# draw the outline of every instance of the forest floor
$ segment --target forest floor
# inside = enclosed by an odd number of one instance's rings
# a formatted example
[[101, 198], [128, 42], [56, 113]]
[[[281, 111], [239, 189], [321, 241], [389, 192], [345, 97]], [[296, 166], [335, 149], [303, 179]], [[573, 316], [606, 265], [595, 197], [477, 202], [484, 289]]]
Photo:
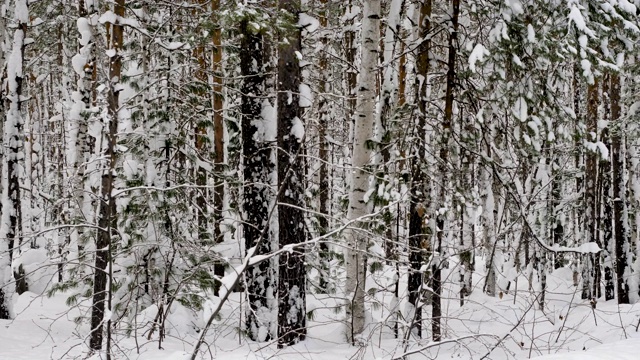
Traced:
[[[518, 277], [518, 292], [513, 284], [510, 291], [493, 298], [482, 293], [483, 275], [474, 273], [476, 288], [461, 308], [458, 296], [457, 269], [445, 270], [443, 278], [447, 280], [443, 297], [443, 342], [439, 344], [430, 343], [430, 322], [424, 322], [425, 340], [405, 342], [395, 338], [389, 308], [394, 302], [391, 291], [379, 291], [368, 294], [368, 328], [355, 347], [347, 343], [344, 334], [342, 302], [336, 295], [309, 295], [306, 309], [312, 313], [308, 320], [308, 335], [306, 340], [294, 346], [278, 350], [275, 342], [257, 343], [240, 336], [239, 325], [240, 313], [246, 307], [240, 302], [241, 294], [235, 293], [224, 307], [221, 316], [208, 333], [207, 342], [202, 351], [203, 359], [307, 359], [326, 360], [349, 359], [394, 359], [412, 353], [407, 359], [526, 359], [541, 356], [546, 360], [619, 359], [640, 359], [639, 305], [619, 305], [614, 301], [599, 301], [594, 310], [588, 301], [580, 299], [580, 294], [572, 284], [572, 272], [568, 267], [549, 273], [545, 310], [541, 311], [538, 305], [539, 293], [530, 291], [526, 277]], [[65, 304], [66, 294], [58, 294], [50, 298], [27, 292], [15, 298], [16, 319], [0, 321], [0, 360], [87, 359], [88, 324], [73, 321], [87, 308], [88, 302], [71, 308]], [[175, 306], [167, 320], [167, 334], [159, 349], [157, 330], [148, 341], [149, 321], [158, 309], [151, 309], [138, 315], [139, 329], [128, 336], [121, 330], [113, 336], [114, 359], [165, 360], [186, 360], [198, 335], [195, 329], [203, 325], [210, 303], [199, 314], [193, 315], [183, 306]], [[392, 289], [393, 268], [387, 267], [370, 278], [366, 286]], [[430, 306], [426, 306], [423, 319], [429, 319]], [[407, 322], [400, 320], [400, 337]], [[100, 358], [95, 354], [91, 360]], [[404, 290], [401, 285], [401, 300]]]

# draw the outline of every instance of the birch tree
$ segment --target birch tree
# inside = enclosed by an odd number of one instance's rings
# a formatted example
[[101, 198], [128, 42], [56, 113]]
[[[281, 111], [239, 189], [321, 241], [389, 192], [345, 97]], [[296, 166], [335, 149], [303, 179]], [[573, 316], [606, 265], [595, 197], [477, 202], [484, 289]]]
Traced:
[[352, 226], [346, 234], [348, 247], [345, 258], [347, 277], [345, 291], [348, 303], [347, 308], [347, 337], [352, 343], [356, 341], [356, 336], [364, 330], [365, 322], [365, 309], [366, 255], [368, 244], [366, 231], [367, 227], [362, 217], [370, 212], [365, 195], [369, 188], [369, 173], [367, 169], [371, 156], [371, 151], [367, 143], [372, 136], [375, 122], [376, 92], [376, 79], [378, 60], [378, 45], [380, 34], [379, 26], [380, 12], [380, 0], [368, 0], [364, 2], [362, 31], [360, 48], [362, 56], [361, 69], [358, 79], [356, 112], [350, 192], [347, 219], [353, 222]]
[[9, 285], [12, 281], [12, 261], [22, 243], [21, 194], [20, 173], [24, 163], [24, 140], [23, 87], [25, 82], [24, 57], [29, 19], [29, 10], [27, 0], [16, 0], [12, 2], [13, 8], [13, 23], [15, 27], [11, 37], [4, 28], [5, 42], [4, 49], [8, 50], [5, 60], [5, 67], [6, 77], [3, 82], [4, 103], [5, 115], [3, 127], [3, 143], [7, 148], [2, 160], [2, 190], [0, 228], [0, 238], [6, 241], [8, 251], [1, 255], [0, 276], [0, 318], [7, 319], [13, 317], [12, 296], [14, 291]]

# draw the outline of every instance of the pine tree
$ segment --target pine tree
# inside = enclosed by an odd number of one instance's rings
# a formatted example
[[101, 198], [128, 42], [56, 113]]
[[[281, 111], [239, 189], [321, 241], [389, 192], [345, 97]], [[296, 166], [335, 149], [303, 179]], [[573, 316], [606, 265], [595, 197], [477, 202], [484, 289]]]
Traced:
[[[240, 58], [241, 73], [244, 79], [241, 90], [242, 130], [244, 177], [245, 181], [243, 203], [245, 217], [243, 224], [243, 232], [247, 251], [255, 247], [254, 255], [266, 255], [272, 251], [272, 241], [270, 237], [269, 220], [269, 211], [272, 195], [269, 184], [272, 170], [271, 149], [267, 132], [268, 126], [273, 126], [273, 109], [265, 97], [266, 78], [264, 61], [265, 57], [265, 29], [259, 26], [265, 21], [266, 14], [254, 9], [247, 9], [241, 22], [240, 31], [242, 38]], [[276, 335], [271, 329], [275, 321], [273, 314], [275, 309], [274, 300], [276, 286], [274, 270], [269, 261], [264, 261], [250, 269], [246, 275], [247, 290], [250, 309], [247, 313], [246, 326], [250, 338], [257, 341], [267, 341]]]
[[[282, 29], [283, 33], [278, 50], [277, 111], [277, 138], [278, 148], [277, 157], [278, 179], [278, 232], [280, 248], [285, 249], [306, 239], [304, 215], [304, 168], [302, 164], [302, 153], [304, 137], [304, 126], [300, 105], [300, 90], [301, 76], [298, 56], [301, 52], [301, 36], [299, 27], [289, 28], [290, 24], [297, 24], [300, 7], [300, 0], [280, 0], [277, 7], [289, 23]], [[279, 257], [278, 290], [278, 347], [293, 345], [306, 338], [306, 286], [305, 247], [299, 246], [290, 251], [282, 252]]]
[[444, 118], [441, 125], [439, 163], [439, 170], [441, 178], [441, 182], [438, 203], [438, 213], [436, 216], [436, 241], [433, 245], [433, 249], [434, 259], [432, 263], [432, 272], [433, 276], [432, 285], [433, 292], [432, 305], [432, 335], [433, 341], [440, 341], [442, 336], [441, 329], [441, 324], [442, 306], [441, 302], [442, 290], [442, 265], [441, 260], [443, 252], [442, 248], [444, 240], [445, 222], [447, 215], [446, 209], [449, 207], [448, 203], [447, 194], [448, 178], [450, 157], [449, 150], [449, 139], [451, 135], [453, 116], [454, 90], [456, 78], [456, 58], [458, 42], [458, 21], [460, 10], [460, 0], [452, 0], [452, 8], [447, 67], [447, 79], [445, 101]]
[[429, 238], [427, 231], [427, 214], [430, 190], [425, 171], [423, 159], [426, 152], [426, 120], [428, 108], [427, 87], [428, 85], [426, 81], [429, 71], [430, 55], [429, 57], [430, 43], [428, 36], [431, 30], [431, 18], [432, 4], [431, 0], [425, 0], [420, 5], [416, 67], [417, 76], [416, 83], [417, 120], [413, 154], [411, 164], [411, 192], [409, 216], [410, 216], [408, 237], [409, 251], [409, 263], [410, 267], [408, 279], [409, 302], [412, 306], [411, 321], [418, 337], [422, 337], [422, 308], [420, 307], [423, 285], [428, 275], [423, 273], [423, 267], [425, 260], [425, 252], [430, 251]]
[[[103, 336], [103, 325], [106, 329], [106, 347], [107, 359], [110, 359], [111, 335], [111, 290], [112, 270], [110, 265], [113, 261], [111, 248], [114, 229], [116, 212], [115, 198], [113, 192], [115, 181], [115, 170], [117, 159], [116, 148], [120, 106], [120, 93], [119, 84], [122, 73], [122, 62], [123, 26], [120, 21], [106, 21], [108, 40], [107, 46], [110, 51], [108, 72], [109, 76], [107, 100], [108, 112], [104, 118], [105, 141], [104, 154], [107, 162], [104, 166], [102, 175], [98, 222], [99, 227], [96, 242], [96, 253], [95, 257], [93, 293], [91, 315], [91, 327], [90, 348], [97, 351], [102, 349]], [[112, 12], [115, 16], [123, 18], [125, 14], [125, 0], [117, 0]]]
[[610, 78], [609, 97], [611, 104], [611, 120], [614, 126], [612, 130], [612, 144], [611, 153], [613, 165], [613, 208], [614, 212], [613, 216], [615, 237], [614, 245], [615, 267], [617, 294], [617, 300], [618, 304], [627, 304], [630, 302], [629, 290], [629, 275], [630, 269], [628, 263], [630, 256], [629, 251], [631, 246], [628, 220], [626, 215], [627, 209], [627, 205], [626, 182], [624, 178], [625, 160], [623, 136], [624, 127], [621, 123], [621, 106], [620, 101], [621, 89], [620, 76], [617, 74], [612, 74]]

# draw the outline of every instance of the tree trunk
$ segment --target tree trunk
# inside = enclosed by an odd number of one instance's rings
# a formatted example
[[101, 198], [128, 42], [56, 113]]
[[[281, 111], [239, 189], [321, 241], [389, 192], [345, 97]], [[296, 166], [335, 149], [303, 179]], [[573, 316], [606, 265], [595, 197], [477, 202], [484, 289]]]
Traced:
[[[307, 240], [304, 221], [304, 168], [302, 160], [302, 145], [304, 138], [304, 128], [299, 104], [300, 96], [299, 92], [301, 79], [301, 72], [296, 53], [301, 53], [301, 36], [299, 27], [288, 31], [283, 35], [287, 41], [281, 41], [278, 59], [278, 75], [277, 104], [278, 118], [277, 133], [278, 153], [277, 157], [278, 171], [278, 207], [279, 241], [280, 249]], [[283, 252], [279, 257], [278, 306], [278, 348], [293, 345], [306, 338], [306, 288], [305, 247], [297, 247], [292, 251]], [[291, 17], [291, 22], [296, 23], [300, 8], [300, 0], [279, 0], [279, 9]]]
[[626, 215], [627, 209], [627, 198], [624, 172], [625, 164], [625, 156], [623, 150], [623, 133], [624, 129], [620, 119], [621, 115], [620, 98], [621, 87], [619, 74], [612, 74], [610, 79], [611, 83], [609, 88], [610, 92], [609, 96], [611, 104], [611, 120], [613, 125], [611, 154], [613, 165], [613, 195], [615, 243], [614, 244], [616, 282], [617, 286], [617, 296], [618, 304], [630, 304], [629, 291], [629, 277], [631, 271], [629, 267], [628, 260], [630, 256], [629, 252], [631, 245], [628, 220]]
[[352, 163], [353, 169], [349, 199], [348, 220], [353, 222], [350, 229], [347, 233], [348, 249], [345, 259], [347, 273], [346, 288], [346, 297], [350, 303], [347, 307], [347, 335], [350, 341], [355, 342], [355, 335], [359, 334], [364, 330], [365, 318], [364, 297], [366, 266], [367, 235], [360, 229], [364, 229], [367, 225], [360, 219], [369, 213], [369, 207], [363, 198], [369, 187], [369, 173], [366, 168], [369, 163], [371, 154], [367, 142], [371, 139], [375, 122], [376, 92], [376, 77], [377, 73], [380, 12], [380, 0], [366, 0], [364, 3], [361, 40], [362, 63], [358, 80], [357, 93], [356, 115], [354, 131], [354, 142]]
[[[611, 182], [612, 168], [610, 158], [604, 159], [599, 159], [598, 188], [598, 197], [600, 205], [598, 208], [599, 215], [598, 228], [599, 245], [603, 250], [604, 257], [603, 262], [605, 300], [610, 300], [614, 298], [615, 289], [612, 265], [612, 254], [611, 247], [613, 244], [613, 218]], [[610, 149], [612, 148], [609, 138], [609, 127], [602, 129], [601, 141]], [[609, 87], [603, 86], [603, 91]]]
[[[585, 229], [586, 235], [583, 240], [586, 242], [597, 242], [597, 206], [596, 202], [597, 182], [597, 153], [590, 151], [586, 153], [585, 186], [584, 196], [585, 206]], [[595, 143], [597, 139], [589, 134], [597, 134], [597, 127], [599, 98], [598, 93], [599, 85], [599, 81], [596, 77], [593, 84], [588, 84], [587, 95], [587, 141]], [[594, 272], [599, 270], [599, 254], [584, 255], [583, 272], [583, 280], [582, 299], [592, 299], [597, 296], [594, 292], [592, 286], [594, 286]]]
[[[585, 175], [580, 175], [584, 167], [584, 162], [582, 156], [583, 151], [582, 124], [582, 109], [581, 104], [582, 100], [581, 89], [582, 86], [579, 81], [580, 73], [581, 69], [576, 61], [573, 65], [572, 77], [573, 99], [573, 109], [576, 116], [574, 123], [574, 133], [576, 134], [574, 144], [575, 149], [574, 160], [574, 171], [579, 173], [575, 179], [575, 193], [581, 193]], [[573, 245], [583, 242], [582, 236], [585, 230], [583, 218], [582, 214], [579, 210], [574, 208], [572, 211], [572, 223], [574, 228], [573, 233]], [[579, 279], [580, 264], [585, 256], [575, 256], [572, 262], [572, 275], [574, 286], [579, 286], [578, 278]], [[584, 196], [580, 201], [583, 206]]]
[[[444, 118], [442, 123], [440, 136], [439, 171], [441, 178], [441, 182], [437, 209], [447, 209], [448, 207], [446, 196], [447, 188], [449, 181], [449, 141], [453, 116], [454, 91], [456, 74], [455, 65], [455, 61], [457, 49], [458, 18], [460, 10], [460, 0], [452, 0], [452, 11], [448, 53], [447, 76], [447, 85], [446, 83]], [[433, 246], [434, 261], [432, 263], [432, 272], [433, 276], [432, 283], [433, 294], [432, 301], [432, 337], [433, 341], [440, 341], [442, 336], [441, 331], [441, 323], [442, 307], [441, 303], [442, 287], [442, 264], [440, 259], [442, 258], [442, 246], [447, 212], [440, 211], [436, 217], [436, 242]]]
[[418, 76], [416, 81], [417, 121], [416, 136], [411, 166], [411, 182], [409, 232], [408, 238], [409, 250], [409, 263], [408, 286], [409, 300], [414, 314], [408, 314], [412, 322], [409, 331], [414, 327], [416, 336], [422, 337], [422, 325], [421, 290], [425, 279], [421, 269], [423, 265], [425, 252], [431, 251], [426, 230], [427, 225], [424, 218], [428, 207], [430, 189], [424, 169], [424, 157], [426, 153], [426, 119], [428, 102], [427, 93], [428, 84], [426, 80], [429, 72], [429, 61], [430, 41], [425, 39], [431, 31], [431, 11], [432, 7], [431, 0], [425, 0], [420, 7], [420, 17], [418, 33], [416, 68]]
[[[496, 230], [496, 217], [494, 213], [495, 207], [495, 203], [493, 187], [494, 179], [495, 175], [489, 164], [486, 164], [482, 170], [481, 183], [481, 188], [483, 188], [483, 205], [484, 237], [485, 263], [486, 277], [483, 291], [489, 296], [496, 296], [497, 277], [494, 260], [495, 250], [497, 245]], [[489, 137], [488, 141], [493, 143], [494, 135], [494, 130], [490, 129], [488, 134], [483, 135]], [[491, 159], [492, 155], [491, 148], [487, 144], [486, 157]], [[525, 257], [530, 258], [527, 254], [525, 249]], [[525, 247], [530, 245], [525, 241]]]
[[[210, 201], [207, 187], [208, 181], [208, 175], [206, 169], [197, 162], [195, 165], [195, 207], [197, 226], [197, 239], [202, 246], [210, 245], [211, 236], [209, 232], [208, 219], [209, 219], [208, 208]], [[206, 44], [203, 38], [194, 50], [193, 55], [197, 62], [194, 77], [195, 82], [194, 86], [196, 99], [197, 102], [204, 102], [210, 94], [208, 92], [209, 88], [208, 63], [211, 57], [205, 48]], [[209, 119], [201, 117], [196, 117], [194, 140], [194, 145], [197, 158], [204, 164], [209, 158]], [[198, 0], [201, 12], [206, 14], [206, 6], [209, 0]], [[192, 16], [199, 16], [198, 11], [194, 10]]]
[[[117, 135], [119, 118], [119, 85], [122, 69], [123, 24], [117, 23], [106, 23], [107, 31], [107, 48], [116, 52], [109, 59], [109, 75], [107, 100], [108, 104], [108, 115], [104, 118], [105, 124], [104, 128], [107, 132], [104, 153], [108, 163], [103, 170], [101, 188], [101, 197], [98, 224], [99, 228], [96, 243], [96, 255], [94, 267], [94, 273], [93, 296], [91, 314], [91, 324], [90, 347], [93, 351], [102, 349], [103, 335], [103, 325], [106, 325], [106, 353], [107, 359], [111, 359], [110, 348], [111, 335], [110, 337], [111, 318], [105, 318], [105, 314], [111, 312], [111, 243], [112, 229], [116, 222], [116, 206], [113, 191], [115, 176]], [[116, 0], [114, 7], [115, 16], [125, 17], [125, 0]], [[109, 312], [104, 312], [106, 307]]]
[[16, 26], [11, 39], [3, 26], [3, 30], [5, 37], [5, 49], [9, 54], [4, 56], [7, 62], [5, 69], [6, 82], [3, 82], [4, 106], [6, 110], [3, 127], [3, 144], [10, 144], [3, 157], [2, 186], [2, 205], [0, 221], [0, 238], [7, 243], [7, 255], [2, 256], [0, 271], [0, 319], [8, 319], [13, 316], [12, 297], [14, 290], [11, 286], [7, 286], [12, 282], [11, 271], [12, 261], [16, 254], [15, 242], [20, 243], [22, 234], [20, 182], [20, 171], [24, 157], [24, 135], [23, 130], [24, 124], [22, 103], [24, 72], [23, 74], [25, 42], [29, 17], [27, 0], [15, 0], [14, 7], [14, 19]]
[[[562, 199], [562, 177], [559, 170], [560, 166], [554, 153], [553, 159], [551, 159], [551, 186], [550, 219], [549, 224], [551, 231], [552, 244], [556, 244], [559, 246], [567, 246], [566, 242], [564, 239], [564, 228], [559, 207]], [[558, 269], [564, 266], [565, 259], [563, 253], [560, 252], [553, 254], [553, 263], [554, 269]]]
[[[262, 256], [271, 252], [271, 243], [268, 230], [269, 206], [272, 197], [269, 185], [270, 181], [269, 177], [272, 171], [271, 150], [263, 134], [259, 131], [267, 120], [262, 117], [263, 101], [265, 94], [264, 51], [264, 34], [251, 25], [251, 19], [246, 18], [241, 21], [240, 31], [243, 35], [240, 56], [240, 65], [243, 78], [241, 103], [244, 174], [244, 190], [243, 209], [246, 215], [243, 228], [246, 249], [248, 250], [260, 243], [254, 254]], [[269, 261], [263, 261], [256, 265], [246, 273], [246, 280], [248, 299], [250, 309], [247, 313], [246, 326], [249, 337], [255, 341], [268, 341], [274, 334], [272, 330], [272, 313], [275, 308], [274, 300], [275, 286], [275, 273]]]
[[[222, 40], [222, 31], [220, 26], [216, 25], [212, 30], [213, 44], [212, 73], [213, 71], [213, 114], [214, 148], [214, 165], [215, 176], [214, 187], [214, 206], [213, 215], [214, 223], [213, 230], [214, 242], [217, 244], [224, 242], [224, 235], [222, 231], [223, 215], [223, 207], [225, 188], [225, 182], [224, 178], [225, 170], [224, 143], [224, 126], [223, 111], [224, 99], [223, 90], [222, 57], [223, 53]], [[214, 274], [219, 277], [224, 277], [225, 264], [222, 259], [217, 259], [214, 265]], [[215, 18], [220, 10], [220, 0], [211, 0], [211, 6], [212, 16], [215, 24], [219, 23], [219, 19]], [[218, 296], [220, 284], [216, 283], [214, 290], [214, 295]]]
[[[329, 220], [331, 206], [330, 201], [331, 190], [329, 179], [329, 148], [327, 138], [327, 133], [330, 117], [330, 104], [325, 94], [329, 93], [330, 89], [330, 83], [327, 76], [320, 76], [319, 83], [318, 116], [319, 122], [318, 126], [319, 156], [320, 165], [319, 172], [319, 215], [318, 220], [320, 236], [325, 235], [329, 228]], [[329, 43], [328, 16], [328, 5], [327, 0], [320, 0], [320, 17], [319, 17], [321, 36], [321, 41], [323, 48], [320, 55], [319, 66], [319, 70], [320, 74], [330, 74], [328, 56], [330, 49], [326, 48]], [[329, 265], [330, 257], [329, 248], [326, 241], [322, 241], [319, 245], [320, 250], [319, 255], [320, 262], [318, 288], [319, 292], [326, 293], [330, 290], [328, 282], [330, 263]]]

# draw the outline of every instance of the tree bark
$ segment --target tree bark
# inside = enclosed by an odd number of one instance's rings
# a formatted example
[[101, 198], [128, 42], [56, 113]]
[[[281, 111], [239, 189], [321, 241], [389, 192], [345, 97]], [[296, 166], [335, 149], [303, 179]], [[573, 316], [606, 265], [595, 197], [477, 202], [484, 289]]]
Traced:
[[[255, 255], [265, 255], [272, 251], [268, 228], [269, 208], [271, 197], [269, 182], [273, 166], [271, 162], [271, 150], [263, 135], [259, 131], [265, 121], [262, 116], [263, 100], [265, 95], [264, 50], [264, 33], [251, 25], [251, 19], [245, 17], [239, 27], [242, 35], [240, 58], [241, 73], [243, 77], [241, 94], [243, 156], [244, 168], [243, 172], [245, 184], [244, 188], [243, 209], [246, 216], [243, 226], [246, 250], [250, 249], [257, 244], [261, 244], [255, 251]], [[247, 314], [246, 325], [249, 337], [255, 341], [267, 341], [272, 338], [272, 313], [274, 309], [275, 273], [269, 261], [263, 261], [247, 271], [246, 278], [249, 307]]]
[[[452, 0], [452, 9], [450, 33], [449, 40], [447, 72], [447, 81], [445, 93], [445, 111], [440, 134], [439, 172], [441, 177], [440, 190], [437, 209], [447, 209], [448, 207], [446, 196], [449, 179], [449, 141], [453, 116], [454, 91], [456, 75], [455, 63], [457, 48], [458, 19], [460, 10], [460, 0]], [[433, 341], [440, 341], [442, 336], [441, 331], [441, 320], [442, 310], [441, 306], [442, 284], [442, 264], [440, 259], [442, 258], [442, 246], [447, 212], [440, 210], [436, 216], [436, 242], [433, 249], [434, 259], [432, 263], [432, 272], [433, 276], [432, 283], [433, 294], [432, 299], [432, 337]]]
[[6, 110], [3, 127], [3, 143], [9, 145], [3, 157], [2, 186], [2, 205], [0, 223], [0, 239], [7, 244], [7, 256], [3, 256], [0, 277], [0, 319], [8, 319], [13, 316], [12, 297], [14, 291], [9, 285], [12, 281], [10, 274], [13, 259], [18, 251], [15, 247], [16, 243], [20, 244], [22, 234], [20, 182], [20, 171], [24, 157], [24, 123], [22, 103], [24, 74], [23, 70], [24, 62], [25, 41], [29, 19], [27, 0], [14, 0], [14, 19], [16, 26], [12, 37], [7, 33], [7, 29], [3, 27], [5, 38], [5, 49], [9, 54], [5, 55], [6, 63], [5, 70], [6, 82], [3, 82], [4, 108]]
[[380, 12], [380, 0], [366, 0], [364, 4], [362, 24], [361, 45], [362, 62], [357, 87], [357, 96], [352, 165], [352, 177], [349, 198], [349, 206], [347, 218], [354, 223], [347, 233], [348, 248], [345, 260], [347, 271], [346, 289], [345, 293], [349, 302], [347, 309], [347, 318], [348, 328], [346, 333], [350, 341], [355, 342], [355, 335], [359, 334], [364, 330], [365, 320], [364, 295], [366, 268], [367, 235], [363, 231], [367, 225], [360, 219], [369, 213], [369, 207], [364, 197], [369, 187], [369, 171], [365, 168], [369, 163], [371, 155], [367, 142], [371, 139], [375, 122], [376, 90], [376, 77], [377, 73]]
[[629, 291], [629, 278], [631, 270], [628, 263], [630, 256], [631, 242], [630, 238], [628, 220], [626, 215], [627, 209], [627, 198], [624, 172], [625, 164], [623, 133], [624, 130], [620, 120], [621, 114], [620, 97], [621, 89], [620, 76], [617, 74], [612, 74], [610, 79], [611, 83], [609, 88], [610, 92], [609, 96], [611, 104], [611, 120], [613, 125], [612, 140], [613, 186], [614, 228], [615, 234], [614, 245], [616, 282], [617, 286], [617, 298], [618, 304], [630, 304]]
[[[319, 83], [320, 92], [318, 102], [318, 116], [319, 122], [318, 126], [319, 154], [320, 167], [319, 170], [319, 192], [318, 197], [320, 214], [318, 220], [320, 237], [328, 232], [329, 225], [331, 190], [329, 178], [329, 148], [327, 138], [327, 133], [330, 117], [330, 105], [325, 94], [329, 92], [330, 83], [326, 76], [321, 76]], [[321, 35], [322, 51], [320, 55], [319, 66], [320, 74], [330, 74], [328, 56], [330, 49], [326, 48], [329, 43], [328, 17], [327, 0], [320, 0], [320, 14], [319, 18]], [[326, 242], [322, 241], [319, 245], [320, 250], [319, 254], [320, 262], [318, 289], [320, 293], [328, 293], [328, 287], [329, 266], [330, 257], [329, 248]]]
[[[100, 208], [98, 222], [99, 227], [96, 242], [96, 251], [94, 269], [93, 300], [92, 299], [90, 348], [97, 351], [102, 349], [103, 335], [103, 325], [106, 325], [106, 353], [107, 359], [111, 359], [110, 348], [111, 335], [110, 337], [111, 319], [105, 317], [105, 307], [111, 312], [111, 245], [112, 229], [116, 222], [116, 205], [113, 191], [117, 158], [116, 148], [120, 106], [119, 101], [119, 85], [122, 69], [123, 25], [117, 21], [114, 23], [107, 23], [107, 48], [115, 50], [115, 54], [109, 58], [109, 75], [107, 100], [108, 114], [105, 118], [106, 139], [104, 153], [107, 162], [102, 175]], [[123, 18], [125, 14], [125, 0], [116, 0], [114, 6], [114, 12], [116, 16]]]
[[[304, 168], [302, 160], [302, 146], [304, 138], [304, 127], [299, 103], [300, 93], [301, 72], [297, 56], [301, 51], [301, 30], [297, 28], [286, 31], [279, 47], [278, 66], [278, 85], [277, 106], [278, 116], [277, 135], [278, 151], [277, 155], [278, 173], [278, 206], [279, 244], [281, 249], [307, 240], [304, 221]], [[304, 247], [297, 247], [293, 251], [282, 252], [279, 257], [278, 305], [278, 348], [293, 345], [306, 338], [306, 288], [305, 251]], [[300, 0], [279, 0], [279, 9], [290, 17], [291, 23], [297, 23], [300, 6]]]
[[[584, 202], [585, 200], [585, 242], [597, 242], [597, 204], [596, 200], [597, 186], [597, 155], [591, 151], [586, 154], [585, 183]], [[597, 138], [589, 134], [597, 134], [597, 126], [599, 99], [598, 91], [599, 89], [599, 79], [595, 78], [593, 84], [589, 84], [587, 90], [587, 111], [586, 115], [587, 125], [587, 141], [596, 142]], [[582, 299], [592, 299], [597, 296], [592, 286], [600, 284], [594, 284], [594, 272], [599, 270], [599, 254], [584, 255], [583, 272], [583, 280]]]
[[[199, 243], [203, 246], [210, 245], [211, 236], [209, 232], [208, 220], [209, 216], [208, 212], [209, 194], [207, 190], [208, 176], [206, 169], [197, 162], [195, 165], [195, 207], [197, 227], [197, 236]], [[203, 38], [194, 50], [193, 55], [197, 62], [194, 77], [195, 82], [194, 86], [196, 99], [196, 102], [204, 102], [210, 94], [208, 93], [209, 87], [208, 65], [211, 55], [205, 50], [206, 43]], [[208, 132], [210, 119], [200, 117], [196, 117], [194, 140], [194, 144], [196, 155], [202, 163], [208, 161], [209, 149], [209, 136]], [[206, 6], [209, 0], [198, 0], [198, 4], [202, 13], [206, 14]], [[199, 16], [198, 11], [193, 9], [193, 16]]]
[[425, 217], [428, 206], [430, 189], [424, 169], [424, 158], [426, 154], [426, 119], [428, 103], [427, 94], [427, 78], [429, 71], [429, 60], [430, 42], [428, 38], [431, 28], [431, 15], [432, 5], [431, 0], [424, 0], [421, 4], [420, 8], [416, 65], [417, 74], [416, 85], [417, 117], [417, 129], [415, 139], [414, 152], [411, 163], [411, 188], [409, 216], [409, 233], [408, 237], [409, 251], [409, 264], [408, 285], [409, 301], [414, 313], [408, 316], [413, 319], [409, 332], [413, 326], [416, 336], [422, 337], [422, 321], [421, 294], [425, 275], [421, 271], [425, 253], [430, 251], [430, 247], [426, 227]]

